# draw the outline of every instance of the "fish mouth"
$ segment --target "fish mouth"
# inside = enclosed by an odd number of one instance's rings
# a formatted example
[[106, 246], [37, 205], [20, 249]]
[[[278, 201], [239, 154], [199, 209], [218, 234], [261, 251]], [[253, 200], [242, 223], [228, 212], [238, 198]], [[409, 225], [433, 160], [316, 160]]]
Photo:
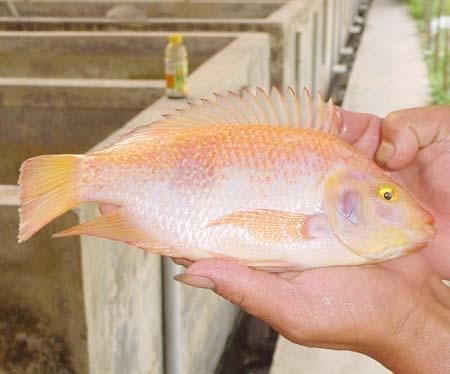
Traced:
[[423, 216], [423, 221], [426, 225], [433, 226], [434, 228], [435, 220], [435, 219], [433, 215], [427, 211], [424, 211]]
[[421, 242], [427, 242], [431, 240], [435, 235], [436, 233], [436, 229], [434, 217], [431, 216], [427, 216], [427, 221], [424, 221], [417, 230], [418, 235], [416, 237], [416, 241]]
[[425, 224], [422, 224], [420, 229], [416, 231], [415, 238], [408, 247], [405, 248], [405, 254], [409, 254], [417, 251], [425, 247], [432, 241], [434, 237], [436, 232], [435, 221], [433, 216], [429, 214], [425, 216], [426, 220]]
[[414, 230], [410, 238], [413, 244], [407, 248], [407, 252], [411, 252], [415, 250], [415, 248], [422, 248], [432, 240], [436, 233], [435, 219], [433, 215], [427, 210], [423, 210], [420, 219], [416, 221], [411, 225]]

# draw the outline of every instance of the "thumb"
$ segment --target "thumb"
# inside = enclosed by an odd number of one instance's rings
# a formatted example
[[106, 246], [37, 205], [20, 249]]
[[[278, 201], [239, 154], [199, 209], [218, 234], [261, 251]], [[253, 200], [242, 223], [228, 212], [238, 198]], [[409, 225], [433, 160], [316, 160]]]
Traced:
[[200, 287], [213, 289], [217, 293], [249, 313], [267, 322], [277, 329], [288, 323], [292, 325], [292, 321], [289, 321], [291, 314], [286, 310], [290, 308], [288, 300], [292, 297], [292, 285], [286, 280], [274, 274], [256, 270], [240, 265], [226, 261], [214, 260], [204, 260], [196, 262], [189, 267], [184, 274], [176, 276], [175, 279], [195, 287]]
[[446, 106], [435, 106], [431, 107], [416, 108], [397, 111], [390, 113], [384, 120], [382, 126], [381, 144], [376, 154], [375, 160], [381, 165], [393, 170], [401, 169], [407, 166], [415, 160], [420, 150], [434, 142], [442, 140], [450, 131], [450, 107]]

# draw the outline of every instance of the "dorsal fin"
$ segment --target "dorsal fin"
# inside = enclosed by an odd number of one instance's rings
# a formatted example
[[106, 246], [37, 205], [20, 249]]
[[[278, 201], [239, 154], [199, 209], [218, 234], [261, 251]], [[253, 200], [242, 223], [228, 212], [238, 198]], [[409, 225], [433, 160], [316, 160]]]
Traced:
[[274, 86], [269, 94], [259, 87], [254, 94], [246, 88], [241, 97], [232, 91], [222, 95], [215, 93], [215, 100], [202, 99], [196, 103], [190, 103], [188, 108], [177, 109], [176, 113], [163, 115], [164, 119], [155, 122], [151, 124], [138, 127], [122, 136], [116, 143], [96, 152], [109, 151], [133, 142], [146, 141], [150, 138], [162, 136], [188, 128], [212, 125], [244, 125], [255, 124], [277, 126], [285, 126], [315, 129], [324, 132], [337, 135], [340, 125], [340, 118], [331, 99], [325, 105], [321, 95], [317, 93], [316, 100], [312, 99], [308, 89], [304, 89], [302, 96], [297, 96], [292, 88], [288, 89], [286, 95], [282, 95]]

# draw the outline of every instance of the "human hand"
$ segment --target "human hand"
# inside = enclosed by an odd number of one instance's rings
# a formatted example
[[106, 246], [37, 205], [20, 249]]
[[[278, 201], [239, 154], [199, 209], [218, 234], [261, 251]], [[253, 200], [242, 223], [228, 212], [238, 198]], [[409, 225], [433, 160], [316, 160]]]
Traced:
[[396, 171], [398, 177], [403, 183], [434, 215], [437, 229], [436, 237], [422, 252], [433, 269], [437, 271], [443, 279], [450, 279], [450, 106], [435, 106], [433, 107], [419, 108], [393, 112], [384, 120], [382, 128], [382, 142], [376, 156], [379, 163], [388, 169]]
[[[450, 291], [441, 283], [439, 274], [450, 274], [450, 262], [445, 257], [444, 238], [450, 239], [448, 228], [449, 188], [443, 181], [450, 181], [449, 170], [450, 144], [448, 126], [445, 121], [450, 115], [441, 114], [446, 108], [425, 108], [392, 113], [384, 121], [374, 116], [342, 111], [343, 125], [341, 136], [370, 157], [375, 157], [391, 170], [399, 170], [396, 176], [435, 213], [439, 233], [435, 240], [423, 251], [378, 265], [313, 269], [298, 273], [270, 274], [223, 261], [211, 260], [199, 261], [189, 267], [184, 275], [177, 276], [177, 279], [191, 285], [211, 289], [249, 312], [266, 321], [287, 338], [299, 344], [319, 347], [354, 350], [371, 356], [397, 372], [446, 372], [450, 370]], [[390, 147], [385, 145], [378, 149], [382, 139], [393, 144], [396, 152], [388, 158]], [[438, 120], [444, 122], [437, 127]], [[448, 176], [441, 180], [444, 172]]]

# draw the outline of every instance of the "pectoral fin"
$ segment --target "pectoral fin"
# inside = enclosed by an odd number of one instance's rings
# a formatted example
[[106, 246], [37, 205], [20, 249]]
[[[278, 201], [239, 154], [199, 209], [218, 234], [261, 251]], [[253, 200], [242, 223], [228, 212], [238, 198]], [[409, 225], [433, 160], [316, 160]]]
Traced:
[[250, 211], [240, 211], [229, 214], [209, 222], [208, 227], [213, 227], [221, 225], [231, 225], [242, 228], [250, 232], [253, 236], [262, 240], [276, 243], [286, 241], [308, 240], [314, 238], [320, 230], [318, 230], [318, 225], [327, 218], [323, 214], [313, 215], [307, 215], [273, 210], [261, 209]]

